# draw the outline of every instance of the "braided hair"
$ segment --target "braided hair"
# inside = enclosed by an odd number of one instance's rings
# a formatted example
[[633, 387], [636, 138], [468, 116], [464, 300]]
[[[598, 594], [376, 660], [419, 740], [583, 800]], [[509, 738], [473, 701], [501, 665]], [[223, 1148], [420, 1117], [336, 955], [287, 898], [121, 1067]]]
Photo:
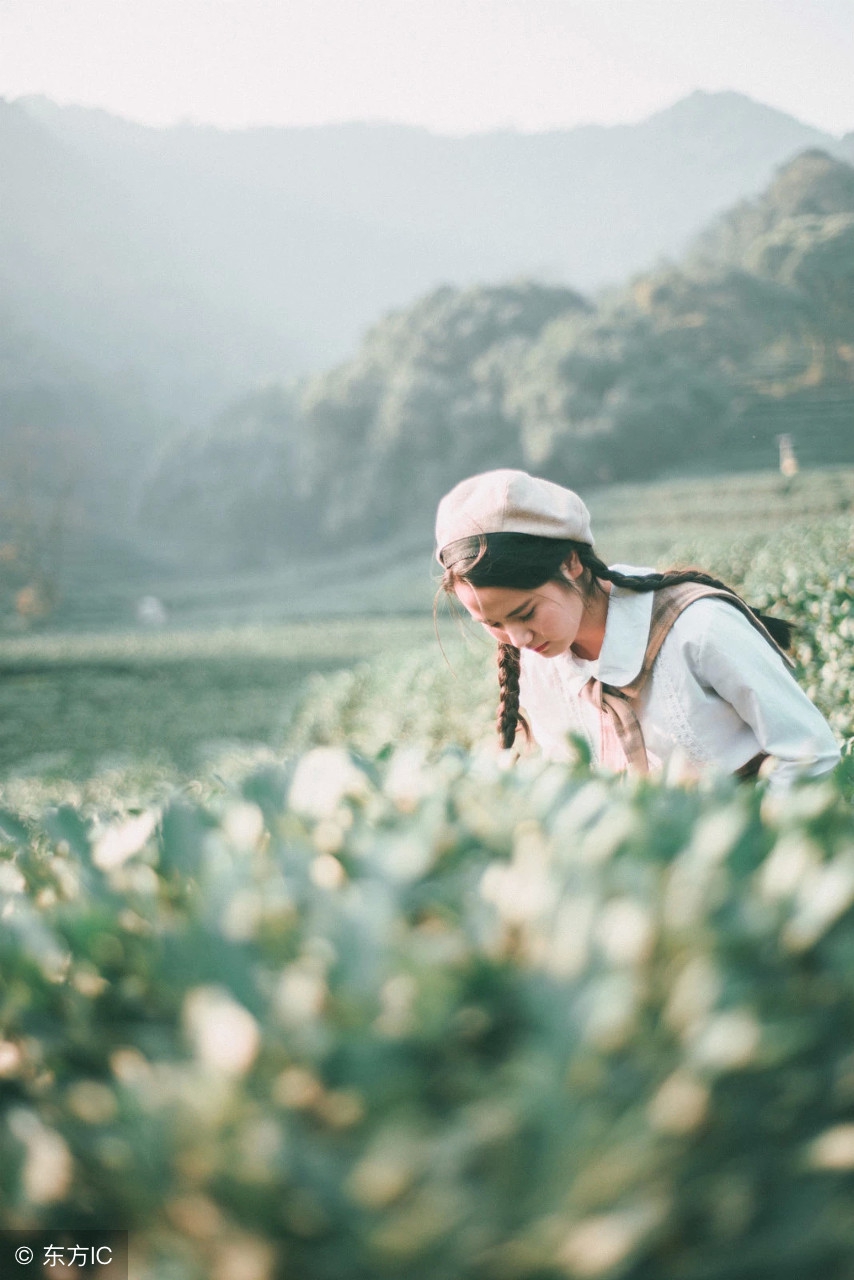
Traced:
[[[495, 587], [520, 590], [534, 590], [553, 580], [573, 589], [561, 569], [574, 552], [584, 570], [576, 586], [589, 599], [604, 591], [600, 582], [607, 581], [618, 587], [642, 593], [691, 582], [733, 592], [728, 584], [697, 568], [677, 568], [646, 574], [625, 574], [607, 567], [588, 543], [517, 533], [495, 533], [462, 539], [443, 548], [440, 559], [445, 567], [441, 589], [454, 596], [458, 582], [465, 581], [476, 587]], [[509, 643], [499, 643], [497, 656], [500, 694], [497, 722], [499, 742], [504, 749], [513, 745], [519, 726], [529, 738], [529, 727], [519, 711], [519, 679], [521, 662], [519, 649]], [[794, 628], [788, 621], [768, 616], [752, 606], [748, 606], [776, 642], [785, 650], [791, 646]]]
[[529, 738], [529, 727], [519, 711], [519, 701], [520, 697], [519, 680], [521, 663], [519, 649], [511, 644], [502, 642], [498, 644], [497, 653], [499, 688], [500, 693], [497, 717], [497, 730], [500, 744], [505, 749], [513, 746], [519, 725]]

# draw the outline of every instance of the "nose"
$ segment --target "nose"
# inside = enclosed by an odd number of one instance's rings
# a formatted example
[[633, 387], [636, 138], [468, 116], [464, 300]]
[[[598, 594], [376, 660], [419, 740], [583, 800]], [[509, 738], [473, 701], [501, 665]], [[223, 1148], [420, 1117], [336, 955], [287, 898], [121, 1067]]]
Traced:
[[525, 647], [533, 637], [533, 633], [529, 626], [523, 625], [508, 625], [505, 628], [510, 643], [515, 647], [520, 649]]

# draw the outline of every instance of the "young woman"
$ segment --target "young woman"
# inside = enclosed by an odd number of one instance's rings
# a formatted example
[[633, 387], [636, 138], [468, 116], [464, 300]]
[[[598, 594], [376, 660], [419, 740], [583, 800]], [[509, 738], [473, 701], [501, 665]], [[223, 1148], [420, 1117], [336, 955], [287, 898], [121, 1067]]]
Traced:
[[826, 721], [795, 682], [785, 650], [790, 638], [789, 624], [755, 612], [723, 583], [699, 571], [658, 573], [625, 565], [607, 566], [595, 555], [587, 507], [574, 492], [520, 471], [506, 469], [482, 473], [458, 484], [439, 504], [436, 526], [437, 556], [444, 569], [443, 585], [497, 641], [500, 696], [497, 731], [503, 747], [512, 746], [520, 723], [552, 759], [571, 759], [570, 734], [587, 741], [593, 760], [606, 768], [643, 772], [669, 765], [682, 778], [712, 770], [751, 777], [770, 756], [774, 758], [771, 786], [783, 789], [799, 776], [819, 777], [834, 769], [841, 752]]

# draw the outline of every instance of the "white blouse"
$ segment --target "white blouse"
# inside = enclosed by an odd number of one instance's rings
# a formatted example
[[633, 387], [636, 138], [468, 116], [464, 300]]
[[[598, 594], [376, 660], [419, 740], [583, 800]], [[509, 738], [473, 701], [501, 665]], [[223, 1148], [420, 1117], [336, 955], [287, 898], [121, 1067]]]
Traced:
[[[701, 598], [682, 611], [666, 637], [636, 708], [652, 770], [668, 766], [682, 778], [711, 770], [732, 774], [761, 751], [773, 756], [777, 762], [769, 784], [774, 790], [786, 789], [797, 776], [820, 777], [830, 772], [840, 759], [840, 749], [826, 720], [805, 695], [778, 654], [738, 609], [717, 598]], [[602, 651], [597, 660], [582, 660], [570, 651], [551, 659], [524, 649], [521, 656], [520, 703], [536, 741], [549, 759], [572, 759], [568, 735], [577, 735], [588, 742], [594, 762], [601, 758], [601, 711], [578, 695], [591, 676], [618, 687], [628, 685], [640, 672], [649, 636], [653, 595], [611, 586]], [[613, 567], [626, 574], [644, 574], [651, 570], [620, 565]]]

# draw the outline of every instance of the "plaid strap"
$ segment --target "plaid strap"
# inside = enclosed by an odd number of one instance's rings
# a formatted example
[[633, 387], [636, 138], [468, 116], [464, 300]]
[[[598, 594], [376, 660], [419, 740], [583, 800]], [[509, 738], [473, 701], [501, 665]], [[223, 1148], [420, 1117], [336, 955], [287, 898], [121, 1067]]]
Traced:
[[628, 685], [617, 687], [592, 678], [581, 692], [581, 696], [600, 708], [601, 713], [609, 718], [621, 746], [629, 771], [643, 775], [650, 771], [642, 730], [634, 708], [651, 675], [654, 663], [667, 635], [678, 617], [689, 605], [703, 597], [719, 597], [740, 610], [790, 667], [794, 665], [793, 660], [778, 644], [745, 602], [733, 592], [699, 583], [690, 582], [662, 588], [654, 592], [649, 637], [640, 672]]
[[622, 771], [628, 766], [631, 772], [645, 774], [650, 771], [642, 731], [634, 707], [621, 689], [592, 678], [581, 688], [580, 697], [594, 705], [600, 713], [601, 733], [600, 764], [606, 768]]

